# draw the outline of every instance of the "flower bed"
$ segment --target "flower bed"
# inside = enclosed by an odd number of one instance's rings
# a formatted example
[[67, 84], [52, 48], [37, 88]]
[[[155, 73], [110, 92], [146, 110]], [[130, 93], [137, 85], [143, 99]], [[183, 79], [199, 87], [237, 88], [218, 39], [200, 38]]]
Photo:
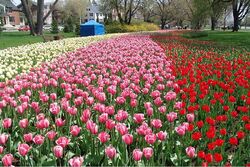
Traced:
[[[182, 117], [187, 117], [190, 121], [188, 132], [184, 137], [185, 142], [182, 144], [188, 144], [195, 148], [195, 154], [191, 155], [190, 163], [184, 165], [199, 165], [205, 166], [209, 165], [216, 166], [250, 166], [250, 154], [249, 150], [250, 146], [250, 119], [249, 115], [250, 99], [250, 53], [238, 51], [222, 51], [215, 48], [208, 49], [208, 43], [195, 43], [194, 41], [185, 39], [178, 35], [170, 36], [163, 36], [153, 37], [167, 52], [167, 56], [172, 62], [173, 75], [176, 76], [176, 81], [180, 87], [181, 91], [181, 100], [186, 107], [177, 113]], [[192, 115], [192, 118], [187, 115]], [[179, 162], [178, 165], [183, 165]]]
[[[16, 78], [0, 84], [0, 103], [1, 117], [0, 152], [3, 165], [53, 165], [69, 165], [73, 166], [88, 165], [134, 165], [138, 164], [153, 165], [169, 165], [173, 158], [171, 153], [178, 152], [178, 157], [187, 155], [183, 149], [184, 145], [180, 146], [189, 124], [184, 119], [176, 121], [178, 115], [174, 111], [182, 108], [182, 103], [177, 100], [178, 85], [174, 83], [175, 78], [171, 73], [171, 62], [167, 61], [164, 51], [148, 37], [142, 36], [130, 36], [112, 39], [89, 46], [72, 53], [68, 53], [55, 59], [49, 63], [43, 63], [39, 67], [31, 69], [30, 73], [17, 76]], [[191, 147], [187, 149], [193, 152]]]
[[54, 58], [61, 54], [75, 50], [95, 42], [102, 40], [107, 39], [113, 36], [117, 36], [117, 34], [110, 35], [98, 36], [93, 37], [77, 38], [72, 38], [55, 41], [44, 43], [39, 43], [28, 45], [16, 47], [8, 48], [9, 49], [0, 50], [0, 81], [4, 81], [12, 78], [18, 74], [23, 72], [27, 72], [31, 68], [36, 66], [43, 62], [50, 61]]

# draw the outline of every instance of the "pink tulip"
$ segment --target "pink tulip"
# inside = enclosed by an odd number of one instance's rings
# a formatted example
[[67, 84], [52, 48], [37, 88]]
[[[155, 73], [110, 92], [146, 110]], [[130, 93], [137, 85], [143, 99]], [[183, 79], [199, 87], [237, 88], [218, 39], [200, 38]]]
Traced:
[[147, 148], [143, 148], [143, 153], [145, 158], [148, 160], [153, 156], [153, 149], [150, 147], [145, 147]]
[[110, 135], [106, 132], [101, 132], [100, 134], [99, 132], [98, 139], [99, 139], [101, 143], [105, 143], [106, 142], [110, 139]]
[[29, 123], [28, 119], [23, 119], [19, 121], [19, 124], [20, 128], [27, 128], [27, 127]]
[[154, 100], [155, 99], [161, 95], [160, 91], [156, 90], [152, 92], [151, 91], [151, 96]]
[[133, 159], [136, 161], [140, 161], [143, 155], [143, 152], [139, 149], [134, 149], [133, 152]]
[[146, 111], [146, 112], [148, 116], [152, 116], [153, 114], [153, 108], [149, 107], [151, 108], [147, 108]]
[[29, 145], [24, 143], [25, 144], [19, 144], [18, 147], [18, 151], [21, 156], [26, 156], [31, 148]]
[[115, 128], [116, 128], [116, 130], [121, 134], [119, 135], [124, 135], [128, 133], [128, 129], [124, 123], [118, 123]]
[[3, 165], [7, 167], [8, 166], [12, 166], [12, 162], [14, 159], [13, 155], [11, 154], [7, 154], [2, 157], [2, 161]]
[[84, 124], [85, 123], [90, 119], [91, 115], [91, 113], [89, 109], [85, 109], [82, 113], [81, 120]]
[[41, 113], [36, 116], [37, 121], [40, 121], [45, 119], [45, 117], [44, 113]]
[[106, 122], [108, 119], [108, 114], [106, 113], [102, 113], [98, 118], [99, 122], [102, 123], [106, 123]]
[[55, 93], [51, 93], [50, 95], [50, 99], [54, 101], [57, 99], [57, 94]]
[[105, 112], [109, 115], [114, 115], [115, 111], [114, 106], [108, 106], [105, 108]]
[[59, 145], [64, 148], [69, 144], [70, 141], [71, 140], [66, 137], [60, 137], [56, 140], [56, 144]]
[[148, 102], [144, 103], [145, 110], [146, 109], [151, 108], [151, 103], [149, 102]]
[[105, 125], [106, 129], [111, 130], [114, 128], [115, 128], [116, 124], [115, 121], [114, 121], [110, 119], [107, 120]]
[[12, 119], [8, 118], [5, 118], [2, 123], [2, 126], [6, 129], [10, 128], [12, 124]]
[[113, 159], [116, 155], [116, 149], [114, 147], [110, 146], [109, 146], [105, 148], [105, 154], [111, 159]]
[[54, 139], [57, 134], [57, 132], [56, 132], [52, 130], [47, 133], [47, 138], [48, 136], [49, 140], [54, 140]]
[[158, 108], [159, 112], [161, 113], [165, 113], [166, 111], [166, 107], [164, 106], [162, 106]]
[[181, 102], [176, 102], [174, 106], [174, 108], [179, 110], [183, 108], [182, 107], [183, 103]]
[[36, 127], [39, 129], [45, 129], [49, 127], [50, 123], [48, 119], [44, 119], [42, 120], [41, 120], [36, 123]]
[[60, 119], [62, 118], [57, 118], [55, 121], [55, 123], [57, 127], [61, 127], [65, 125], [65, 120]]
[[162, 123], [160, 119], [153, 119], [151, 122], [151, 126], [152, 126], [157, 129], [161, 128], [162, 127]]
[[188, 121], [189, 122], [193, 122], [194, 121], [194, 117], [195, 118], [193, 113], [189, 114], [187, 114], [186, 117]]
[[52, 114], [55, 115], [59, 114], [60, 110], [60, 106], [56, 103], [51, 103], [50, 105], [50, 109], [49, 109]]
[[167, 101], [170, 101], [176, 99], [176, 93], [172, 91], [170, 91], [164, 96]]
[[133, 118], [135, 122], [135, 123], [139, 124], [143, 122], [145, 120], [144, 115], [145, 114], [139, 113], [136, 114], [135, 113]]
[[71, 158], [69, 161], [70, 166], [73, 167], [81, 167], [84, 160], [83, 161], [83, 157], [73, 157], [75, 158]]
[[59, 145], [55, 146], [54, 145], [53, 152], [56, 158], [62, 158], [63, 156], [63, 147]]
[[186, 131], [186, 130], [185, 126], [179, 126], [175, 128], [175, 131], [181, 136], [185, 135]]
[[44, 142], [44, 137], [41, 135], [37, 135], [33, 138], [33, 142], [37, 145], [42, 145]]
[[190, 146], [186, 148], [186, 152], [187, 156], [191, 158], [195, 157], [195, 148]]
[[155, 134], [147, 134], [145, 137], [146, 142], [149, 144], [154, 144], [157, 138]]
[[4, 147], [2, 146], [0, 146], [0, 153], [1, 155], [4, 151]]
[[133, 135], [129, 134], [126, 134], [122, 136], [122, 138], [123, 142], [127, 145], [129, 145], [133, 143]]
[[9, 136], [5, 134], [1, 134], [0, 137], [0, 143], [1, 145], [5, 145], [8, 140], [8, 138]]
[[33, 134], [31, 133], [27, 133], [29, 134], [24, 134], [24, 136], [23, 137], [25, 142], [31, 142], [33, 139]]
[[161, 131], [156, 134], [156, 135], [159, 140], [164, 141], [166, 139], [167, 135], [167, 133], [162, 131]]
[[168, 121], [170, 122], [174, 122], [177, 118], [177, 113], [173, 112], [171, 112], [166, 115]]
[[123, 97], [117, 97], [115, 101], [116, 101], [117, 104], [124, 104], [126, 101], [127, 100]]
[[120, 122], [126, 120], [128, 117], [128, 113], [127, 112], [122, 110], [118, 110], [118, 112], [115, 116], [115, 119]]
[[70, 133], [74, 136], [78, 136], [79, 132], [80, 134], [81, 128], [76, 125], [73, 126], [71, 126], [70, 129]]

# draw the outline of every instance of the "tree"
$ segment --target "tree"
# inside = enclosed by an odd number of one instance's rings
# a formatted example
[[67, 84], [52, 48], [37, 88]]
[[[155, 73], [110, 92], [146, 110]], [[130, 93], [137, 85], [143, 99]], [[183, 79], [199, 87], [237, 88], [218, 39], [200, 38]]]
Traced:
[[215, 30], [215, 28], [217, 24], [218, 20], [223, 14], [224, 10], [228, 8], [229, 3], [226, 3], [230, 1], [222, 0], [209, 0], [208, 3], [209, 1], [209, 5], [211, 12], [210, 10], [211, 26], [211, 30]]
[[236, 30], [236, 33], [239, 29], [240, 22], [243, 20], [248, 13], [250, 9], [250, 0], [232, 0], [233, 16], [234, 20], [233, 31], [234, 33]]
[[143, 0], [141, 4], [140, 9], [139, 9], [143, 16], [144, 20], [144, 22], [152, 22], [151, 18], [157, 14], [153, 11], [155, 11], [155, 4], [154, 0]]
[[130, 24], [132, 19], [134, 16], [138, 11], [140, 9], [142, 0], [108, 0], [104, 3], [103, 2], [103, 1], [100, 2], [104, 4], [103, 6], [110, 6], [110, 10], [114, 10], [117, 14], [119, 21], [122, 24]]
[[53, 10], [54, 10], [55, 6], [59, 0], [55, 0], [53, 4], [50, 7], [50, 9], [48, 13], [44, 16], [43, 17], [44, 11], [44, 0], [38, 0], [37, 11], [37, 15], [36, 26], [34, 23], [33, 16], [32, 18], [31, 5], [32, 1], [30, 0], [21, 0], [22, 8], [23, 6], [23, 11], [28, 22], [30, 29], [30, 34], [34, 36], [37, 35], [42, 35], [44, 19], [45, 21], [46, 19]]
[[64, 16], [67, 20], [70, 17], [77, 18], [79, 23], [81, 23], [82, 22], [85, 15], [87, 4], [88, 6], [88, 0], [66, 0], [65, 3], [66, 4], [62, 7], [64, 12]]
[[157, 10], [157, 14], [160, 18], [161, 25], [161, 29], [164, 29], [165, 25], [167, 22], [167, 21], [169, 22], [173, 20], [172, 13], [171, 15], [170, 8], [173, 0], [156, 0]]
[[51, 33], [53, 34], [57, 34], [59, 32], [58, 25], [57, 21], [54, 19], [52, 20], [51, 29]]

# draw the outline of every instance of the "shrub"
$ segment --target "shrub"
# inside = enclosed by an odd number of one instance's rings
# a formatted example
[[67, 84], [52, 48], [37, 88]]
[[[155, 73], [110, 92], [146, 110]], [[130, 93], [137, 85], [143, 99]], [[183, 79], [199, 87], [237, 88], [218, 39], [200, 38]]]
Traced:
[[52, 34], [56, 34], [59, 33], [58, 25], [57, 21], [53, 19], [51, 26], [51, 32]]
[[80, 23], [78, 22], [76, 22], [75, 27], [75, 35], [79, 36], [80, 34]]
[[106, 32], [109, 33], [116, 33], [133, 32], [148, 31], [152, 31], [159, 30], [159, 27], [157, 25], [150, 23], [144, 23], [146, 22], [141, 23], [137, 23], [129, 25], [121, 25], [121, 24], [117, 22], [112, 22], [114, 23], [107, 24], [106, 27]]

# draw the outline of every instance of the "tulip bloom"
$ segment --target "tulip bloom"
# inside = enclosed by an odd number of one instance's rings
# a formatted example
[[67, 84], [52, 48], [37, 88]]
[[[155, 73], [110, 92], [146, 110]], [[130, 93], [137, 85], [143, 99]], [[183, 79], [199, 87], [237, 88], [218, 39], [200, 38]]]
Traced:
[[81, 128], [76, 125], [73, 126], [71, 126], [70, 129], [70, 133], [74, 136], [78, 136], [79, 132], [80, 134]]
[[99, 132], [98, 139], [99, 139], [101, 143], [105, 143], [106, 142], [110, 139], [110, 135], [106, 132], [101, 132], [100, 134]]
[[1, 145], [5, 145], [8, 140], [8, 138], [9, 136], [5, 134], [1, 134], [0, 137], [0, 143]]
[[187, 156], [191, 158], [195, 157], [195, 148], [190, 146], [186, 148], [186, 152]]
[[69, 143], [70, 141], [71, 140], [66, 137], [60, 137], [56, 140], [56, 144], [62, 146], [64, 149]]
[[73, 167], [81, 167], [84, 160], [83, 161], [83, 157], [73, 157], [75, 158], [71, 158], [69, 161], [70, 166]]
[[129, 145], [133, 143], [133, 135], [129, 134], [126, 134], [122, 136], [122, 138], [123, 142], [127, 145]]
[[37, 135], [33, 138], [33, 142], [37, 145], [42, 145], [44, 142], [44, 137], [41, 135]]
[[55, 156], [55, 157], [60, 158], [64, 157], [63, 156], [63, 147], [59, 145], [58, 145], [53, 148], [53, 152]]
[[143, 155], [143, 152], [139, 149], [134, 149], [133, 152], [133, 159], [136, 161], [140, 161]]
[[19, 124], [20, 128], [26, 128], [27, 127], [29, 123], [28, 119], [23, 119], [19, 121]]
[[18, 151], [21, 156], [26, 156], [31, 148], [28, 144], [19, 144], [18, 147]]
[[14, 159], [13, 155], [11, 154], [7, 154], [2, 157], [2, 162], [4, 166], [12, 166], [12, 162]]
[[10, 128], [12, 124], [12, 119], [8, 118], [5, 118], [2, 123], [2, 126], [6, 129]]
[[116, 149], [114, 147], [110, 146], [109, 146], [105, 148], [105, 153], [108, 157], [109, 159], [113, 159], [116, 155]]
[[147, 148], [143, 148], [143, 153], [144, 157], [148, 160], [153, 156], [153, 149], [150, 147], [145, 147]]

